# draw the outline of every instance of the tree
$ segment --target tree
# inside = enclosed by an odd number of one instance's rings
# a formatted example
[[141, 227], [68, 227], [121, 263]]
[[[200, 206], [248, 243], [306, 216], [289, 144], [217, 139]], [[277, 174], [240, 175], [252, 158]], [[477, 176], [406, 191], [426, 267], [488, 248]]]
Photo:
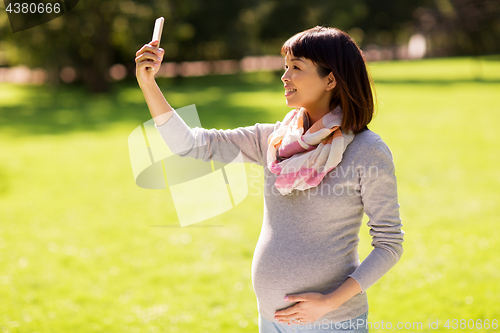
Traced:
[[247, 55], [278, 54], [283, 42], [297, 32], [318, 25], [333, 26], [352, 33], [361, 47], [370, 43], [387, 46], [406, 43], [413, 32], [425, 32], [434, 43], [433, 54], [479, 54], [499, 51], [500, 26], [497, 21], [500, 16], [499, 0], [400, 0], [395, 2], [387, 0], [362, 0], [342, 1], [320, 0], [313, 1], [301, 0], [141, 0], [80, 0], [75, 8], [57, 19], [21, 32], [13, 33], [5, 16], [0, 16], [0, 53], [3, 48], [10, 65], [24, 64], [30, 67], [42, 67], [48, 69], [50, 84], [59, 84], [59, 73], [62, 67], [70, 66], [76, 69], [78, 75], [77, 80], [85, 83], [90, 92], [106, 92], [110, 87], [109, 67], [115, 63], [123, 63], [132, 70], [135, 66], [135, 52], [151, 39], [155, 18], [162, 16], [166, 19], [161, 47], [165, 49], [164, 61], [239, 59]]
[[432, 55], [469, 55], [478, 56], [482, 54], [491, 54], [500, 52], [500, 46], [497, 41], [500, 39], [500, 26], [499, 22], [500, 12], [500, 0], [434, 0], [433, 5], [419, 9], [415, 12], [417, 21], [417, 29], [426, 34], [432, 43]]
[[[90, 92], [107, 92], [110, 87], [109, 69], [116, 59], [118, 51], [127, 52], [127, 56], [134, 58], [138, 46], [149, 42], [155, 18], [168, 1], [158, 5], [159, 1], [127, 1], [109, 0], [104, 2], [96, 0], [79, 1], [77, 6], [66, 14], [52, 21], [21, 32], [12, 33], [7, 21], [0, 22], [0, 32], [2, 39], [3, 46], [6, 50], [10, 65], [24, 64], [33, 67], [45, 67], [49, 72], [49, 82], [55, 85], [59, 84], [59, 70], [65, 66], [70, 66], [76, 69], [80, 80], [84, 82]], [[139, 39], [144, 42], [138, 44]]]

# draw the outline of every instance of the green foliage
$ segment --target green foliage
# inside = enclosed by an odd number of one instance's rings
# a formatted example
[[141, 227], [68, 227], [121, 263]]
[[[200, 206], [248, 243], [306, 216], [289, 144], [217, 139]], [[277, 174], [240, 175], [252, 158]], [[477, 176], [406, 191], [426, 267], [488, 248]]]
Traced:
[[[199, 224], [224, 227], [176, 228], [177, 217], [169, 191], [145, 190], [135, 186], [130, 165], [127, 143], [129, 132], [151, 117], [137, 83], [131, 80], [115, 86], [111, 93], [90, 97], [79, 87], [54, 88], [0, 84], [0, 258], [0, 331], [12, 332], [257, 332], [257, 306], [250, 279], [252, 254], [260, 232], [263, 204], [261, 195], [250, 195], [237, 208]], [[370, 126], [390, 147], [394, 157], [405, 240], [402, 260], [367, 292], [370, 304], [369, 322], [422, 322], [425, 329], [429, 319], [439, 319], [440, 331], [450, 331], [442, 327], [446, 319], [493, 319], [498, 312], [500, 266], [497, 223], [500, 179], [498, 172], [500, 135], [496, 127], [499, 120], [497, 92], [500, 88], [500, 62], [498, 58], [482, 58], [480, 78], [477, 63], [467, 58], [371, 64], [379, 103], [378, 113]], [[283, 90], [278, 73], [254, 73], [245, 75], [188, 78], [179, 85], [172, 79], [158, 80], [162, 91], [174, 108], [196, 103], [203, 127], [223, 129], [281, 120], [289, 109], [284, 103]], [[371, 240], [367, 226], [362, 225], [359, 251], [361, 260], [369, 253]], [[247, 165], [248, 177], [262, 177], [258, 167]]]
[[500, 26], [498, 18], [500, 17], [500, 0], [434, 0], [432, 5], [419, 8], [414, 12], [415, 24], [418, 31], [427, 35], [431, 46], [431, 56], [454, 55], [475, 55], [473, 56], [499, 53], [499, 45], [495, 41], [499, 39], [500, 33]]
[[59, 85], [59, 73], [63, 67], [70, 66], [76, 69], [78, 82], [84, 82], [90, 92], [107, 92], [110, 88], [109, 68], [116, 63], [125, 64], [132, 75], [135, 67], [135, 52], [150, 41], [155, 19], [160, 16], [166, 17], [161, 47], [165, 49], [164, 61], [176, 61], [239, 59], [247, 55], [277, 54], [284, 41], [296, 33], [317, 25], [333, 26], [349, 32], [362, 47], [372, 44], [393, 49], [408, 42], [410, 36], [416, 32], [424, 33], [430, 43], [429, 54], [435, 56], [460, 54], [477, 55], [499, 52], [497, 41], [500, 34], [500, 26], [497, 19], [500, 14], [499, 0], [421, 0], [379, 1], [361, 0], [347, 1], [257, 0], [211, 1], [189, 0], [125, 0], [84, 0], [68, 13], [52, 21], [21, 32], [12, 33], [7, 15], [0, 15], [0, 65], [26, 65], [31, 68], [42, 67], [49, 71], [49, 84]]
[[[222, 1], [176, 0], [157, 1], [81, 0], [76, 7], [65, 15], [42, 25], [13, 34], [5, 14], [0, 20], [1, 52], [4, 59], [0, 60], [10, 65], [24, 64], [30, 67], [43, 67], [50, 71], [50, 84], [58, 84], [60, 69], [67, 65], [77, 69], [77, 82], [85, 82], [90, 91], [108, 91], [110, 78], [108, 72], [109, 67], [116, 63], [126, 64], [131, 72], [135, 65], [135, 51], [150, 41], [155, 18], [165, 16], [165, 24], [161, 47], [166, 51], [164, 61], [239, 59], [247, 55], [278, 54], [280, 47], [285, 40], [297, 32], [321, 24], [352, 30], [359, 43], [379, 41], [375, 36], [380, 33], [390, 37], [384, 39], [384, 43], [392, 43], [394, 33], [408, 34], [407, 23], [412, 20], [411, 12], [420, 2], [405, 2], [395, 6], [391, 2], [373, 3], [361, 0], [345, 2], [320, 1], [310, 2], [299, 1], [257, 0]], [[391, 20], [376, 20], [390, 15]], [[393, 11], [397, 11], [399, 15], [392, 15]]]

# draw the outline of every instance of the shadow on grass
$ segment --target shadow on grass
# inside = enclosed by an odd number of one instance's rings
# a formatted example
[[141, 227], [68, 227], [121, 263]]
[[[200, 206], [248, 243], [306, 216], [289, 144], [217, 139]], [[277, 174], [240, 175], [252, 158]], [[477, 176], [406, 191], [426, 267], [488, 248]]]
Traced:
[[[90, 94], [86, 92], [83, 85], [66, 85], [56, 89], [48, 86], [8, 86], [10, 103], [0, 103], [0, 131], [7, 132], [28, 133], [32, 135], [46, 134], [57, 135], [77, 131], [99, 131], [115, 123], [125, 122], [139, 125], [151, 118], [147, 104], [135, 78], [131, 78], [114, 85], [110, 93]], [[273, 72], [269, 73], [241, 74], [185, 78], [178, 80], [171, 78], [160, 78], [156, 80], [161, 90], [173, 107], [181, 107], [192, 104], [196, 104], [203, 128], [233, 128], [267, 122], [276, 123], [265, 108], [234, 106], [228, 98], [232, 93], [253, 92], [275, 92], [278, 96], [283, 90], [280, 78], [281, 73]], [[173, 105], [168, 95], [182, 96], [187, 103]], [[203, 98], [203, 92], [210, 94], [211, 89], [217, 91], [220, 98]]]
[[[151, 119], [147, 104], [135, 78], [130, 78], [114, 85], [110, 93], [100, 94], [89, 94], [82, 85], [65, 85], [57, 89], [47, 86], [25, 86], [7, 85], [3, 86], [10, 92], [6, 96], [8, 101], [0, 100], [0, 132], [18, 134], [41, 135], [45, 134], [58, 135], [78, 131], [101, 131], [116, 123], [131, 123], [133, 128]], [[192, 104], [196, 104], [202, 126], [208, 129], [212, 128], [225, 129], [253, 125], [257, 122], [262, 123], [275, 123], [283, 117], [289, 109], [283, 99], [283, 109], [277, 109], [278, 117], [270, 112], [270, 108], [252, 106], [251, 102], [243, 101], [236, 106], [230, 96], [236, 93], [270, 93], [282, 96], [283, 88], [281, 80], [281, 71], [244, 74], [221, 75], [177, 79], [169, 78], [158, 78], [157, 81], [160, 88], [173, 107], [178, 108]], [[500, 80], [478, 80], [470, 79], [448, 80], [379, 79], [375, 78], [375, 84], [384, 84], [441, 86], [468, 83], [480, 85], [500, 84]], [[250, 96], [249, 98], [259, 98], [258, 94]]]

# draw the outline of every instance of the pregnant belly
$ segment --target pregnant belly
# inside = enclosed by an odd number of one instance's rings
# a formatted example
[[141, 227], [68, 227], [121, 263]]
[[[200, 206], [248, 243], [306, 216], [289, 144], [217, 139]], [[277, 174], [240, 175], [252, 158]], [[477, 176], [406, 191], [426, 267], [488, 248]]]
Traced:
[[[295, 294], [307, 292], [318, 292], [324, 294], [330, 293], [339, 287], [356, 268], [359, 264], [356, 251], [336, 251], [324, 244], [313, 243], [304, 243], [299, 240], [281, 242], [275, 239], [260, 237], [255, 250], [252, 265], [252, 280], [258, 306], [259, 313], [268, 320], [273, 321], [274, 312], [297, 304], [284, 301], [284, 297], [288, 294]], [[360, 306], [364, 307], [367, 302], [365, 294], [355, 296], [336, 312], [342, 315], [347, 315], [345, 308], [350, 308], [352, 304], [356, 304], [358, 311]], [[326, 317], [333, 315], [329, 313]]]
[[322, 287], [344, 282], [347, 278], [357, 267], [359, 263], [355, 246], [349, 246], [343, 249], [334, 248], [333, 244], [323, 241], [316, 241], [306, 242], [299, 239], [289, 239], [270, 237], [260, 237], [255, 250], [252, 265], [252, 280], [254, 287], [289, 290], [296, 289]]

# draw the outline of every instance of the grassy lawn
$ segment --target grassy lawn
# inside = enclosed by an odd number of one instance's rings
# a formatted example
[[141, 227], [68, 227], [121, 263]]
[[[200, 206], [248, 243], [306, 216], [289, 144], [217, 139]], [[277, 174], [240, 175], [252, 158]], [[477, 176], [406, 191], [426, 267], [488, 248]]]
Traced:
[[[177, 228], [178, 221], [169, 190], [147, 190], [135, 186], [127, 146], [129, 133], [151, 117], [135, 79], [115, 85], [111, 94], [87, 95], [79, 86], [63, 87], [57, 90], [43, 86], [25, 86], [0, 83], [0, 332], [257, 332], [257, 305], [251, 281], [251, 261], [262, 223], [263, 196], [250, 195], [237, 207], [198, 225], [224, 225], [220, 227]], [[500, 320], [500, 273], [498, 217], [500, 213], [500, 131], [496, 128], [500, 121], [500, 57], [485, 57], [480, 62], [466, 58], [380, 63], [370, 64], [378, 99], [377, 115], [369, 127], [380, 135], [389, 146], [394, 156], [405, 238], [403, 258], [395, 267], [367, 291], [370, 307], [368, 320], [373, 323], [421, 322], [423, 329], [411, 329], [406, 331], [429, 332], [428, 321], [439, 322], [439, 331], [449, 331], [444, 325], [447, 319], [463, 319]], [[290, 109], [285, 104], [279, 72], [182, 79], [179, 83], [162, 77], [157, 82], [173, 108], [195, 103], [203, 127], [225, 129], [281, 120]], [[360, 231], [359, 257], [366, 258], [372, 247], [366, 223]], [[258, 174], [262, 167], [246, 165], [249, 174]]]

